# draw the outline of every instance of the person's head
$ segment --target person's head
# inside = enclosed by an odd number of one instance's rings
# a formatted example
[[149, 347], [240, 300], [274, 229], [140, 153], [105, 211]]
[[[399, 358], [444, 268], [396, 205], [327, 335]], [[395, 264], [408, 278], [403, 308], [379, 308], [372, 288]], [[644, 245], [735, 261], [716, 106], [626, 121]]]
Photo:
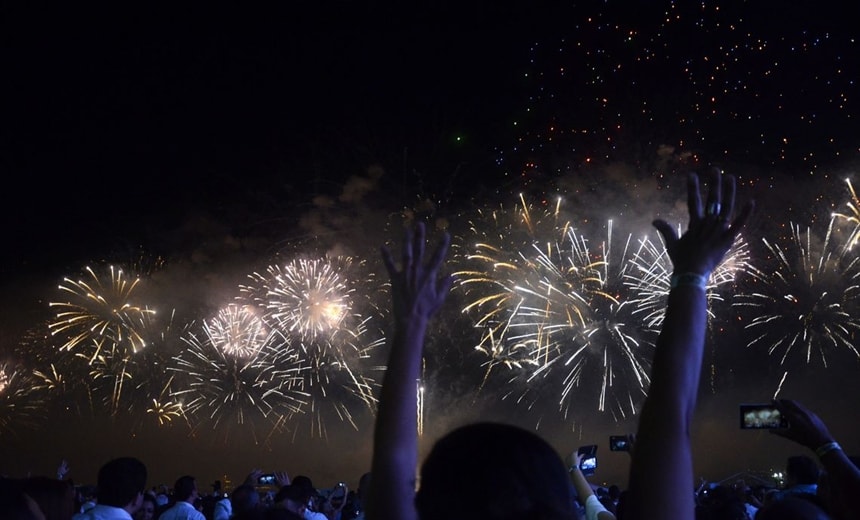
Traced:
[[234, 489], [230, 496], [230, 500], [233, 513], [236, 514], [247, 511], [251, 511], [259, 509], [261, 503], [259, 494], [256, 488], [250, 484], [242, 484]]
[[617, 501], [620, 496], [621, 492], [620, 488], [617, 484], [613, 484], [608, 487], [607, 492], [608, 495], [612, 500]]
[[76, 493], [72, 482], [43, 476], [33, 476], [21, 480], [22, 490], [36, 502], [47, 520], [64, 520], [70, 518], [75, 512]]
[[134, 517], [135, 520], [153, 520], [158, 506], [155, 496], [151, 493], [144, 493], [141, 506], [135, 514]]
[[0, 477], [0, 510], [4, 519], [13, 520], [46, 520], [46, 517], [35, 500], [24, 491], [21, 479], [9, 479]]
[[274, 497], [274, 502], [281, 507], [298, 515], [303, 516], [310, 500], [313, 494], [313, 488], [302, 485], [293, 484], [282, 487]]
[[494, 520], [528, 518], [536, 520], [575, 518], [574, 498], [567, 467], [552, 446], [536, 434], [518, 427], [499, 423], [481, 422], [460, 427], [450, 432], [436, 442], [421, 468], [420, 484], [415, 501], [420, 520], [452, 519], [457, 518]]
[[318, 493], [312, 482], [311, 478], [305, 475], [297, 475], [292, 480], [290, 485], [299, 488], [304, 488], [310, 490], [310, 495], [308, 501], [309, 507], [316, 509], [318, 497]]
[[139, 507], [146, 486], [147, 474], [146, 466], [138, 459], [131, 457], [120, 457], [107, 462], [100, 468], [97, 478], [97, 500], [99, 504], [122, 508], [129, 508], [135, 510]]
[[185, 501], [193, 504], [199, 495], [195, 477], [188, 475], [183, 475], [174, 483], [174, 497], [176, 501]]
[[799, 484], [805, 485], [818, 483], [819, 475], [819, 468], [815, 460], [810, 457], [804, 455], [788, 456], [786, 467], [786, 481], [789, 486]]

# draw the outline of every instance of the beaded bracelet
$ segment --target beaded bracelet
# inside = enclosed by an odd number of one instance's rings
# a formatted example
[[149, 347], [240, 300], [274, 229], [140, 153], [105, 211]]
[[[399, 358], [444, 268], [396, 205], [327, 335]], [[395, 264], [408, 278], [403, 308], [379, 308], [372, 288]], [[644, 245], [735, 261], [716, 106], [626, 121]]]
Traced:
[[841, 446], [836, 442], [832, 442], [826, 443], [819, 447], [814, 450], [816, 455], [819, 459], [829, 452], [833, 451], [842, 450]]
[[674, 289], [674, 288], [682, 286], [693, 286], [705, 290], [707, 286], [708, 277], [697, 273], [686, 272], [684, 273], [677, 273], [672, 275], [670, 279], [670, 288]]

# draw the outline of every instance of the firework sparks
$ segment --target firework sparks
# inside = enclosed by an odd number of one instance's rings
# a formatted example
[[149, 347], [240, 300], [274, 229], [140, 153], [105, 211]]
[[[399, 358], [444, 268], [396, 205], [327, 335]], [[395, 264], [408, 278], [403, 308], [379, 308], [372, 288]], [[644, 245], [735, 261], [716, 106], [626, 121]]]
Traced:
[[30, 372], [22, 367], [18, 367], [10, 363], [0, 363], [0, 433], [15, 435], [20, 427], [33, 428], [42, 416], [45, 403], [39, 392], [36, 380]]
[[265, 343], [269, 334], [261, 318], [258, 317], [256, 311], [253, 306], [230, 304], [224, 308], [220, 310], [215, 318], [204, 323], [206, 334], [212, 343], [229, 355], [240, 357], [247, 357], [255, 355]]
[[267, 275], [255, 273], [249, 277], [260, 286], [243, 286], [239, 289], [253, 295], [252, 299], [265, 308], [267, 318], [276, 322], [282, 330], [291, 335], [298, 335], [304, 340], [313, 340], [319, 337], [329, 337], [338, 333], [345, 319], [351, 313], [352, 299], [355, 292], [345, 275], [352, 267], [354, 260], [349, 257], [339, 257], [331, 259], [298, 259], [284, 266], [272, 265], [267, 270]]
[[223, 424], [226, 438], [229, 433], [231, 424], [243, 425], [248, 424], [255, 430], [256, 424], [255, 419], [262, 419], [271, 426], [280, 422], [282, 415], [301, 412], [305, 403], [301, 394], [293, 389], [294, 382], [299, 377], [298, 354], [277, 334], [270, 334], [259, 350], [248, 356], [237, 356], [230, 350], [218, 345], [217, 339], [206, 335], [212, 328], [204, 327], [202, 339], [192, 332], [183, 337], [188, 347], [175, 357], [170, 369], [176, 373], [175, 389], [170, 397], [183, 405], [183, 409], [199, 421], [195, 428], [211, 423], [213, 430]]
[[302, 410], [290, 414], [287, 421], [298, 422], [303, 416], [309, 419], [311, 436], [327, 437], [326, 417], [330, 412], [341, 421], [347, 422], [354, 428], [358, 428], [352, 409], [353, 403], [359, 403], [371, 413], [375, 412], [376, 399], [374, 393], [377, 386], [373, 373], [383, 371], [384, 367], [374, 361], [374, 353], [385, 343], [384, 334], [373, 318], [381, 313], [376, 303], [381, 289], [363, 263], [347, 256], [297, 259], [283, 266], [270, 265], [264, 274], [254, 273], [248, 276], [252, 283], [240, 286], [241, 299], [252, 303], [263, 311], [262, 320], [288, 340], [299, 356], [301, 367], [300, 376], [293, 380], [292, 390], [302, 394], [308, 403]]
[[748, 347], [764, 346], [769, 354], [779, 356], [781, 366], [797, 351], [807, 365], [818, 359], [826, 368], [828, 350], [843, 347], [859, 358], [860, 354], [852, 337], [860, 330], [857, 310], [860, 293], [860, 259], [851, 253], [853, 234], [846, 240], [840, 240], [835, 225], [838, 217], [833, 217], [822, 240], [808, 228], [804, 232], [799, 225], [791, 224], [792, 234], [788, 245], [781, 245], [762, 238], [772, 264], [765, 269], [751, 268], [751, 289], [739, 295], [736, 305], [754, 312], [754, 316], [746, 327], [749, 332], [757, 334], [747, 343]]
[[[637, 295], [633, 301], [637, 308], [633, 313], [642, 318], [648, 328], [656, 331], [661, 328], [665, 311], [665, 303], [669, 293], [671, 276], [673, 267], [667, 251], [662, 243], [653, 241], [647, 236], [641, 239], [636, 251], [631, 258], [632, 267], [626, 276], [629, 282], [634, 285]], [[741, 274], [750, 270], [750, 257], [749, 246], [743, 236], [738, 235], [730, 249], [711, 275], [706, 286], [709, 320], [714, 318], [712, 303], [725, 301], [721, 291], [735, 284]]]
[[141, 279], [127, 277], [122, 269], [110, 265], [104, 273], [98, 273], [90, 267], [84, 268], [90, 280], [73, 280], [66, 277], [58, 289], [69, 298], [64, 302], [50, 302], [49, 306], [57, 309], [56, 320], [48, 325], [52, 334], [64, 337], [61, 349], [91, 348], [90, 360], [94, 360], [105, 351], [113, 353], [118, 349], [130, 355], [144, 348], [146, 343], [138, 330], [147, 315], [154, 314], [153, 310], [134, 304], [134, 292]]
[[860, 200], [849, 178], [845, 180], [850, 194], [850, 199], [846, 204], [851, 213], [849, 214], [834, 212], [833, 217], [846, 221], [852, 225], [852, 229], [846, 240], [846, 247], [850, 249], [854, 247], [860, 240]]
[[[559, 410], [567, 417], [574, 394], [591, 387], [591, 377], [598, 375], [597, 409], [601, 411], [611, 410], [616, 419], [635, 412], [638, 402], [645, 395], [649, 381], [647, 374], [653, 343], [630, 317], [633, 307], [629, 301], [632, 285], [628, 282], [630, 237], [618, 244], [613, 243], [611, 220], [606, 226], [606, 239], [593, 252], [586, 239], [567, 223], [559, 219], [559, 202], [552, 210], [536, 211], [521, 199], [521, 205], [512, 212], [501, 210], [486, 214], [482, 211], [470, 227], [477, 239], [473, 247], [462, 247], [461, 261], [473, 268], [457, 272], [458, 289], [466, 293], [469, 302], [464, 313], [477, 313], [476, 326], [483, 331], [477, 349], [489, 357], [484, 383], [494, 367], [505, 366], [514, 372], [508, 383], [519, 381], [508, 394], [532, 405], [540, 400], [540, 386], [555, 388]], [[590, 370], [591, 363], [599, 363], [600, 370]], [[546, 383], [559, 379], [555, 374], [561, 374], [559, 385]]]

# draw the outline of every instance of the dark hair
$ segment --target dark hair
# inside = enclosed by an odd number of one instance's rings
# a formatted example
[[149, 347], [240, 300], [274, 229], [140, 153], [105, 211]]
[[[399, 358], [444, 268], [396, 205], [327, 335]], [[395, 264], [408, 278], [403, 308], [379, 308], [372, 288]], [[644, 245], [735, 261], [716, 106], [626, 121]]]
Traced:
[[37, 502], [24, 492], [19, 479], [9, 479], [0, 477], [0, 508], [4, 519], [13, 520], [36, 520], [34, 508], [38, 509]]
[[460, 427], [450, 432], [436, 442], [421, 468], [421, 481], [415, 501], [420, 520], [483, 519], [487, 520], [528, 519], [534, 520], [567, 519], [576, 517], [573, 492], [566, 466], [555, 450], [538, 435], [516, 426], [499, 423], [482, 422]]
[[305, 487], [313, 489], [314, 487], [312, 481], [308, 476], [302, 475], [297, 475], [292, 479], [291, 484], [292, 485], [300, 487]]
[[195, 477], [188, 475], [183, 475], [174, 483], [174, 497], [176, 501], [186, 501], [191, 497], [196, 487], [196, 481]]
[[68, 519], [75, 513], [75, 494], [73, 482], [44, 476], [33, 476], [21, 480], [22, 490], [36, 502], [47, 520]]
[[797, 484], [817, 484], [820, 471], [818, 466], [814, 459], [804, 455], [788, 456], [786, 468], [786, 473], [788, 477], [793, 479]]
[[126, 506], [145, 490], [147, 477], [147, 470], [145, 465], [138, 459], [131, 457], [121, 457], [109, 461], [100, 468], [97, 479], [97, 500], [99, 504], [122, 508]]
[[253, 510], [258, 508], [260, 501], [259, 493], [253, 485], [247, 484], [242, 484], [233, 490], [230, 497], [233, 513], [236, 514], [247, 511]]

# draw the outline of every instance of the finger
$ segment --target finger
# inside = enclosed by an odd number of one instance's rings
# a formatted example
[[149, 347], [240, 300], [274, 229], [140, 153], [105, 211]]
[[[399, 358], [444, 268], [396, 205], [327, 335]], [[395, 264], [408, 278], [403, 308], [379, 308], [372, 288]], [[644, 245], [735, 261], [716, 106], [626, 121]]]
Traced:
[[735, 201], [736, 189], [736, 178], [732, 175], [725, 175], [723, 178], [723, 191], [721, 204], [722, 204], [720, 216], [721, 220], [729, 221], [729, 220], [733, 214]]
[[380, 248], [382, 259], [389, 274], [389, 276], [394, 276], [397, 272], [396, 266], [394, 262], [393, 257], [390, 250], [387, 246], [383, 246]]
[[425, 224], [422, 222], [418, 222], [415, 227], [412, 250], [417, 261], [414, 263], [419, 264], [423, 261], [425, 245], [425, 233], [426, 235]]
[[667, 249], [669, 249], [678, 239], [677, 235], [673, 227], [669, 224], [663, 220], [658, 219], [652, 222], [652, 225], [655, 227], [662, 237]]
[[738, 234], [745, 225], [755, 208], [755, 201], [749, 201], [742, 209], [739, 215], [734, 220], [729, 228], [729, 232], [734, 236]]
[[431, 270], [436, 271], [441, 266], [449, 248], [450, 242], [450, 236], [447, 232], [443, 234], [431, 260], [430, 267]]
[[705, 208], [705, 216], [719, 216], [721, 207], [720, 206], [723, 196], [722, 191], [723, 187], [722, 178], [721, 180], [722, 173], [719, 168], [714, 168], [711, 172], [711, 176], [708, 180], [708, 204]]
[[694, 173], [690, 173], [688, 176], [687, 188], [688, 194], [688, 209], [691, 221], [695, 220], [699, 220], [703, 218], [703, 213], [698, 175]]
[[437, 294], [443, 297], [450, 292], [452, 287], [455, 280], [455, 275], [449, 275], [439, 280], [437, 284]]
[[403, 268], [406, 269], [412, 265], [413, 232], [411, 228], [407, 228], [404, 234], [404, 238], [402, 248], [402, 252]]

